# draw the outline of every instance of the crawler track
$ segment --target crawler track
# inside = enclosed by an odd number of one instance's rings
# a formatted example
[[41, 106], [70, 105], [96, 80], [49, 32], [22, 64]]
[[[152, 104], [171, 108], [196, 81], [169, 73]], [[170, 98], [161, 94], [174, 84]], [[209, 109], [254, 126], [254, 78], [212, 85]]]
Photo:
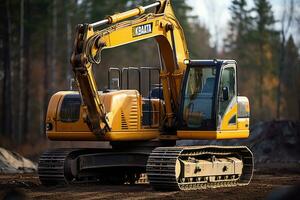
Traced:
[[[246, 147], [231, 147], [209, 146], [200, 146], [198, 147], [161, 147], [155, 148], [152, 152], [130, 151], [124, 152], [124, 151], [108, 149], [56, 149], [47, 151], [40, 157], [38, 171], [39, 179], [43, 185], [57, 185], [73, 183], [91, 182], [95, 182], [115, 184], [134, 183], [138, 181], [140, 174], [146, 172], [150, 184], [157, 190], [195, 190], [208, 188], [229, 187], [240, 185], [247, 185], [251, 181], [253, 170], [253, 157], [251, 151]], [[225, 158], [230, 156], [234, 156], [242, 160], [243, 166], [242, 175], [233, 174], [227, 175], [203, 176], [188, 178], [182, 176], [178, 177], [178, 171], [176, 167], [180, 160], [188, 160], [189, 158], [206, 159], [213, 156]]]
[[43, 153], [39, 160], [38, 168], [38, 172], [39, 178], [42, 184], [45, 185], [57, 185], [66, 184], [69, 182], [66, 170], [67, 165], [66, 163], [67, 159], [71, 152], [75, 151], [75, 149], [55, 149], [53, 150], [49, 150]]
[[[249, 184], [251, 180], [253, 172], [253, 157], [251, 151], [246, 147], [239, 146], [235, 147], [206, 146], [200, 146], [198, 147], [160, 147], [155, 149], [151, 154], [148, 161], [147, 166], [147, 173], [150, 183], [154, 189], [161, 190], [193, 190], [210, 188], [225, 187], [240, 186]], [[215, 181], [210, 181], [210, 177], [204, 176], [199, 177], [190, 179], [191, 178], [176, 178], [176, 163], [178, 159], [183, 159], [189, 157], [196, 157], [196, 155], [198, 159], [205, 155], [216, 156], [220, 156], [225, 157], [230, 155], [234, 155], [241, 158], [243, 163], [243, 168], [241, 176], [234, 175], [226, 176], [214, 176]]]
[[39, 159], [38, 173], [40, 181], [44, 185], [60, 185], [74, 183], [97, 182], [107, 184], [122, 184], [127, 182], [132, 184], [138, 181], [139, 177], [146, 169], [146, 165], [148, 157], [151, 151], [131, 151], [107, 149], [53, 149], [45, 152]]

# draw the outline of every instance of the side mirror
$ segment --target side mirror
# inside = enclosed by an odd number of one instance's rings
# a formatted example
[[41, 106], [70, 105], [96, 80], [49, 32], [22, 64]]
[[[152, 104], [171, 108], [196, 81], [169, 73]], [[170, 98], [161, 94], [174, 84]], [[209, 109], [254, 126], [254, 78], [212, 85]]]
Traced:
[[229, 90], [227, 86], [226, 86], [222, 88], [223, 100], [223, 101], [227, 101], [229, 98]]

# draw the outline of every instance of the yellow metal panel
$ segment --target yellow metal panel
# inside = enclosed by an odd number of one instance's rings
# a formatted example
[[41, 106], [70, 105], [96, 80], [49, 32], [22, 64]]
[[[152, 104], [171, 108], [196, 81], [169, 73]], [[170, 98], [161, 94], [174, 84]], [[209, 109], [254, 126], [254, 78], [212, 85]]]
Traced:
[[57, 116], [57, 112], [59, 105], [59, 103], [64, 95], [65, 95], [65, 92], [59, 92], [55, 94], [51, 97], [51, 98], [48, 105], [46, 120], [46, 123], [51, 123], [53, 126], [54, 131], [56, 128]]
[[168, 79], [168, 75], [169, 77], [170, 73], [161, 72], [160, 75], [161, 81], [163, 88], [163, 93], [165, 102], [166, 114], [167, 123], [168, 127], [171, 127], [172, 125], [173, 115], [174, 115], [172, 111], [171, 102], [170, 90], [169, 89], [170, 85]]
[[[136, 130], [140, 128], [141, 112], [140, 103], [137, 101], [140, 101], [140, 97], [139, 93], [135, 90], [123, 90], [119, 91], [107, 93], [103, 93], [99, 95], [101, 100], [105, 106], [108, 113], [108, 117], [112, 127], [112, 131], [122, 131], [121, 123], [122, 121], [121, 116], [121, 112], [125, 113], [124, 114], [124, 119], [129, 129]], [[61, 92], [54, 95], [54, 99], [60, 98], [60, 101], [50, 101], [49, 106], [52, 112], [54, 112], [55, 120], [51, 120], [56, 122], [55, 126], [57, 131], [62, 132], [86, 132], [91, 131], [85, 122], [85, 118], [86, 114], [82, 105], [80, 111], [80, 116], [78, 121], [74, 122], [61, 122], [59, 118], [59, 113], [62, 102], [63, 96], [69, 94], [78, 94], [78, 92]]]
[[249, 118], [238, 118], [238, 129], [241, 130], [248, 130], [249, 128]]
[[209, 140], [220, 139], [231, 139], [248, 138], [249, 134], [249, 130], [243, 130], [225, 131], [189, 131], [179, 130], [181, 131], [177, 131], [177, 137], [180, 139], [205, 139]]
[[237, 130], [235, 131], [219, 131], [218, 130], [216, 139], [233, 139], [248, 138], [249, 134], [249, 130]]
[[154, 139], [158, 137], [160, 133], [159, 130], [155, 129], [151, 130], [147, 129], [147, 130], [125, 131], [112, 132], [108, 132], [103, 136], [97, 136], [91, 132], [59, 132], [49, 131], [48, 130], [47, 135], [50, 140], [57, 140], [78, 141], [138, 141], [142, 141]]
[[217, 131], [193, 131], [183, 130], [179, 130], [181, 131], [177, 131], [177, 137], [180, 139], [216, 139]]
[[229, 111], [227, 111], [222, 119], [222, 121], [220, 129], [221, 131], [226, 130], [236, 130], [237, 128], [237, 122], [236, 120], [236, 124], [230, 124], [229, 122], [232, 118], [232, 117], [236, 116], [237, 118], [237, 103], [235, 103]]

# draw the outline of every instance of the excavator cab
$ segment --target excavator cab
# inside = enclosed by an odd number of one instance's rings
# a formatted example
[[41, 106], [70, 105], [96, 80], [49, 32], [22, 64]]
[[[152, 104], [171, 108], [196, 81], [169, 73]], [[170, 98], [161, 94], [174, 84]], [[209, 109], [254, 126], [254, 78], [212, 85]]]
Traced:
[[237, 69], [236, 62], [232, 60], [190, 60], [187, 65], [187, 69], [186, 71], [182, 89], [182, 97], [179, 115], [180, 130], [187, 130], [195, 132], [194, 137], [201, 139], [208, 139], [212, 137], [223, 139], [229, 138], [235, 136], [240, 138], [248, 137], [249, 117], [249, 103], [247, 97], [239, 97], [237, 93]]

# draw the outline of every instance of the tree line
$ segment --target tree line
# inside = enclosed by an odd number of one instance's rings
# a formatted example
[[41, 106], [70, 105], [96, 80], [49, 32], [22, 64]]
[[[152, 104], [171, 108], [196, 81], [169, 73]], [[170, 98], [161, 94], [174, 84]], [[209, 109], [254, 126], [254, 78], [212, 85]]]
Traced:
[[283, 1], [282, 6], [282, 12], [279, 19], [275, 19], [274, 12], [270, 3], [268, 0], [254, 0], [254, 7], [249, 7], [246, 0], [233, 0], [230, 9], [232, 19], [229, 23], [229, 31], [225, 43], [224, 51], [227, 56], [237, 60], [240, 67], [240, 92], [246, 94], [250, 98], [252, 110], [252, 120], [254, 121], [277, 119], [283, 119], [300, 120], [300, 100], [299, 96], [300, 92], [300, 83], [298, 78], [300, 74], [299, 57], [299, 49], [296, 44], [292, 29], [297, 26], [299, 27], [299, 22], [296, 21], [297, 17], [296, 8], [300, 6], [295, 0]]
[[[102, 19], [111, 14], [128, 10], [138, 5], [146, 5], [153, 2], [152, 0], [120, 0], [116, 1], [106, 0], [69, 0], [65, 1], [53, 0], [2, 0], [0, 4], [0, 89], [0, 139], [0, 144], [7, 142], [19, 143], [38, 140], [44, 137], [44, 120], [49, 99], [54, 92], [69, 89], [69, 81], [72, 76], [71, 66], [69, 62], [73, 41], [73, 36], [76, 24], [97, 21]], [[293, 0], [287, 0], [281, 19], [275, 19], [272, 7], [268, 0], [255, 0], [251, 9], [245, 0], [233, 0], [229, 9], [232, 19], [229, 23], [227, 33], [222, 50], [218, 51], [218, 47], [210, 44], [211, 33], [198, 17], [191, 14], [193, 8], [184, 0], [172, 0], [176, 15], [183, 27], [186, 36], [191, 58], [200, 59], [225, 58], [237, 60], [239, 67], [239, 90], [241, 94], [249, 97], [251, 102], [252, 116], [252, 121], [279, 119], [300, 119], [300, 83], [298, 78], [300, 74], [299, 63], [299, 49], [291, 32], [292, 28], [299, 27], [299, 17], [295, 11], [299, 6], [298, 2]], [[159, 62], [156, 45], [152, 39], [143, 42], [122, 47], [103, 52], [103, 61], [99, 66], [95, 66], [95, 72], [100, 89], [107, 87], [107, 68], [117, 66], [158, 66]], [[276, 24], [281, 24], [280, 29]]]

